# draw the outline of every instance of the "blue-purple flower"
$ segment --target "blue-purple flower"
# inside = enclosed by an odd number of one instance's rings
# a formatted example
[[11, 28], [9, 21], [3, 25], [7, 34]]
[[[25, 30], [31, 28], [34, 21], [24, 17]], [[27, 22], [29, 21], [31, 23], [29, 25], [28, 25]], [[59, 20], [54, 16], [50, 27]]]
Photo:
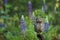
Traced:
[[48, 17], [47, 19], [46, 17], [46, 20], [44, 24], [44, 32], [47, 32], [49, 27]]
[[4, 27], [5, 25], [4, 21], [1, 17], [0, 19], [0, 27]]
[[24, 20], [24, 16], [22, 15], [20, 23], [20, 30], [21, 32], [26, 29], [25, 21]]
[[29, 17], [31, 17], [32, 13], [32, 4], [30, 0], [28, 3], [28, 9]]
[[43, 9], [45, 12], [46, 8], [46, 5], [45, 0], [43, 2]]
[[48, 21], [47, 23], [46, 21], [44, 24], [44, 30], [45, 32], [48, 31], [49, 25]]
[[42, 7], [42, 13], [44, 13], [45, 12], [43, 8], [43, 5]]
[[4, 27], [6, 25], [4, 23], [0, 23], [0, 27]]
[[4, 4], [7, 4], [8, 0], [3, 0]]

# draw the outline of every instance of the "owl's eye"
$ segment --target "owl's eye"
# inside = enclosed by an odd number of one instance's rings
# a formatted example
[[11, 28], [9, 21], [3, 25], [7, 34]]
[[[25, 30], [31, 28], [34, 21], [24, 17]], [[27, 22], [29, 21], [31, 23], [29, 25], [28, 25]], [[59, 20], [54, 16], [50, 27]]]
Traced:
[[35, 23], [42, 23], [42, 21], [38, 21]]

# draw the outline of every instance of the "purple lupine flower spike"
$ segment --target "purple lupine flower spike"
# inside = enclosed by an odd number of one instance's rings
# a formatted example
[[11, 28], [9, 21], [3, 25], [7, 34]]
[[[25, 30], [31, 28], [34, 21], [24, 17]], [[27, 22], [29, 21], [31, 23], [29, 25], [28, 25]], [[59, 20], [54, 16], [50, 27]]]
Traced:
[[24, 16], [22, 15], [20, 23], [20, 29], [22, 36], [22, 40], [24, 40], [25, 36], [25, 32], [26, 26], [25, 25]]
[[3, 3], [6, 4], [7, 4], [8, 0], [3, 0]]
[[44, 13], [44, 10], [42, 5], [42, 13]]
[[24, 16], [22, 15], [20, 23], [20, 31], [22, 31], [26, 29], [24, 18]]
[[3, 19], [0, 19], [0, 27], [4, 27], [5, 26], [4, 21]]
[[0, 27], [4, 27], [4, 23], [0, 23]]
[[44, 32], [47, 32], [49, 27], [48, 17], [47, 16], [44, 24]]
[[29, 17], [30, 18], [31, 18], [32, 12], [32, 5], [31, 1], [28, 1], [28, 11], [29, 15], [28, 13]]
[[46, 9], [46, 5], [45, 0], [43, 0], [43, 8], [44, 12]]

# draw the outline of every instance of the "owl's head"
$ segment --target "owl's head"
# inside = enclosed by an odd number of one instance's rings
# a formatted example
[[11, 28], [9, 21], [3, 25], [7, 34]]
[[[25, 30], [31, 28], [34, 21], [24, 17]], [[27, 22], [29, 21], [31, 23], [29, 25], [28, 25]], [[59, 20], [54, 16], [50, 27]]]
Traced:
[[42, 23], [42, 18], [36, 18], [36, 23]]

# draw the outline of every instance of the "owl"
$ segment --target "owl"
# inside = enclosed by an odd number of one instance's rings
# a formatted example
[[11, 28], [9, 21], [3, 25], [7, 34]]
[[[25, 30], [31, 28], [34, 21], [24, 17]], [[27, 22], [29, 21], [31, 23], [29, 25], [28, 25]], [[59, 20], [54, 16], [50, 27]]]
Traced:
[[44, 38], [41, 33], [42, 31], [43, 33], [44, 28], [42, 20], [42, 18], [38, 18], [37, 17], [36, 22], [34, 26], [35, 31], [37, 34], [37, 36], [39, 40], [43, 40]]
[[35, 27], [35, 31], [38, 33], [42, 32], [44, 28], [42, 20], [42, 18], [37, 18], [36, 21]]

